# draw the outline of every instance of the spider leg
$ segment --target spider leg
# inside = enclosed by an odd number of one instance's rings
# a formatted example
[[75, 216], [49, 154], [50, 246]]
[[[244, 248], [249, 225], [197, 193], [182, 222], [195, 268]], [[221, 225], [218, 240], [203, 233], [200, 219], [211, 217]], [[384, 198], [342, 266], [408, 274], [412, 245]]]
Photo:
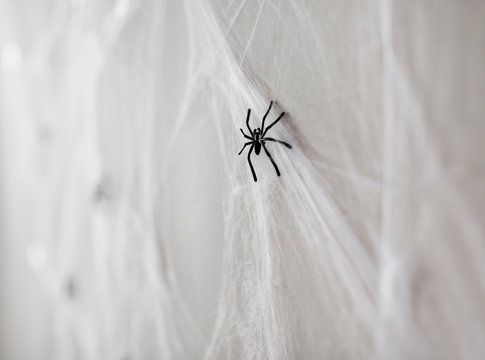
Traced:
[[285, 112], [282, 112], [276, 120], [268, 126], [268, 128], [263, 132], [262, 137], [264, 137], [264, 136], [272, 126], [274, 126], [285, 114]]
[[262, 120], [262, 123], [261, 132], [264, 133], [264, 126], [265, 120], [271, 109], [273, 104], [273, 101], [270, 101], [270, 103], [269, 107]]
[[248, 109], [246, 123], [248, 129], [251, 135], [251, 137], [254, 137], [253, 131], [251, 129], [249, 125], [249, 121], [250, 117], [251, 109]]
[[239, 155], [242, 153], [246, 146], [253, 143], [253, 141], [249, 141], [251, 142], [246, 142], [238, 154]]
[[250, 140], [254, 140], [252, 138], [245, 134], [243, 130], [241, 128], [240, 130], [245, 138], [249, 139]]
[[260, 140], [263, 141], [270, 141], [279, 143], [285, 146], [290, 149], [292, 149], [292, 146], [289, 144], [280, 140], [275, 139], [273, 138], [267, 137]]
[[248, 160], [252, 173], [254, 181], [257, 182], [257, 178], [252, 164], [250, 158], [252, 151], [254, 147], [254, 142], [251, 146], [251, 147], [248, 154]]
[[276, 171], [278, 177], [279, 176], [281, 175], [279, 170], [276, 164], [271, 155], [267, 149], [265, 145], [264, 141], [261, 142], [264, 150], [266, 154], [269, 158], [273, 165]]

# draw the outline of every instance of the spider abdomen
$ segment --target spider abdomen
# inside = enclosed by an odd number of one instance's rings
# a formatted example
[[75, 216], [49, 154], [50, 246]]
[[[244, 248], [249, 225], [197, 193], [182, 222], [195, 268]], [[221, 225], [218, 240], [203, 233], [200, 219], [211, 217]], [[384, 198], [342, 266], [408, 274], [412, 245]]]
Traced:
[[258, 155], [259, 155], [261, 150], [261, 142], [257, 141], [254, 142], [254, 146], [255, 154]]

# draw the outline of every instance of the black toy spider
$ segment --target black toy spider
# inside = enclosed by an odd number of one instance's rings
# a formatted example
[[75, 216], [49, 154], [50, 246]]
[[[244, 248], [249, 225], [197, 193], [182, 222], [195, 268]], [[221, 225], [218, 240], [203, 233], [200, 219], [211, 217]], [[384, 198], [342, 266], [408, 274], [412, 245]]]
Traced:
[[245, 138], [251, 140], [245, 143], [243, 147], [238, 154], [239, 155], [242, 153], [246, 146], [251, 145], [248, 155], [248, 160], [251, 171], [255, 182], [257, 182], [257, 179], [250, 157], [254, 147], [256, 155], [259, 155], [262, 147], [276, 170], [277, 176], [281, 175], [279, 170], [271, 155], [265, 146], [265, 142], [267, 141], [279, 143], [285, 146], [290, 149], [292, 149], [291, 145], [285, 142], [269, 137], [264, 137], [271, 127], [272, 127], [285, 115], [285, 111], [281, 113], [278, 118], [265, 129], [264, 127], [266, 118], [270, 111], [274, 101], [271, 101], [269, 107], [262, 120], [262, 124], [261, 128], [256, 128], [254, 131], [250, 128], [249, 123], [251, 109], [248, 109], [247, 115], [246, 124], [251, 136], [246, 135], [242, 128], [240, 130]]

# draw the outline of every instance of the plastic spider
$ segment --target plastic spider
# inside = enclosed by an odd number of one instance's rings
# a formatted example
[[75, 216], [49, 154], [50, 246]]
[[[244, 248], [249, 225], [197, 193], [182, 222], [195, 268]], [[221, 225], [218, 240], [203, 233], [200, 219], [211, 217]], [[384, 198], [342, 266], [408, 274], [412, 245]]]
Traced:
[[266, 141], [279, 143], [285, 146], [290, 149], [292, 149], [291, 145], [285, 142], [269, 137], [264, 137], [271, 127], [273, 127], [285, 114], [285, 112], [282, 112], [277, 119], [273, 122], [265, 129], [265, 120], [270, 111], [274, 101], [271, 101], [269, 107], [262, 120], [262, 124], [261, 128], [257, 128], [253, 131], [249, 125], [249, 121], [250, 117], [251, 109], [248, 109], [247, 115], [246, 124], [251, 136], [244, 133], [243, 129], [240, 130], [245, 138], [251, 140], [245, 143], [243, 147], [238, 154], [239, 156], [247, 146], [251, 145], [248, 155], [248, 160], [251, 171], [255, 182], [257, 182], [257, 179], [250, 157], [254, 147], [256, 155], [259, 155], [262, 147], [276, 170], [277, 176], [281, 175], [279, 170], [275, 162], [265, 145]]

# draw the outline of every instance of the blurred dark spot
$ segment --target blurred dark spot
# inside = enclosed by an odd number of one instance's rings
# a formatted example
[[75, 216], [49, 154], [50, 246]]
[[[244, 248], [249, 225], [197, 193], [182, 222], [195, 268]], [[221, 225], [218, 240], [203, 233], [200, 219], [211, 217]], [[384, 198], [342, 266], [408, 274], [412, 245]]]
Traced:
[[93, 192], [93, 202], [97, 204], [106, 204], [108, 203], [112, 200], [113, 196], [113, 187], [112, 182], [108, 176], [103, 176], [96, 186]]
[[75, 277], [69, 277], [66, 282], [65, 285], [65, 289], [64, 287], [65, 292], [70, 299], [74, 299], [77, 297], [78, 291], [76, 282], [74, 278]]

